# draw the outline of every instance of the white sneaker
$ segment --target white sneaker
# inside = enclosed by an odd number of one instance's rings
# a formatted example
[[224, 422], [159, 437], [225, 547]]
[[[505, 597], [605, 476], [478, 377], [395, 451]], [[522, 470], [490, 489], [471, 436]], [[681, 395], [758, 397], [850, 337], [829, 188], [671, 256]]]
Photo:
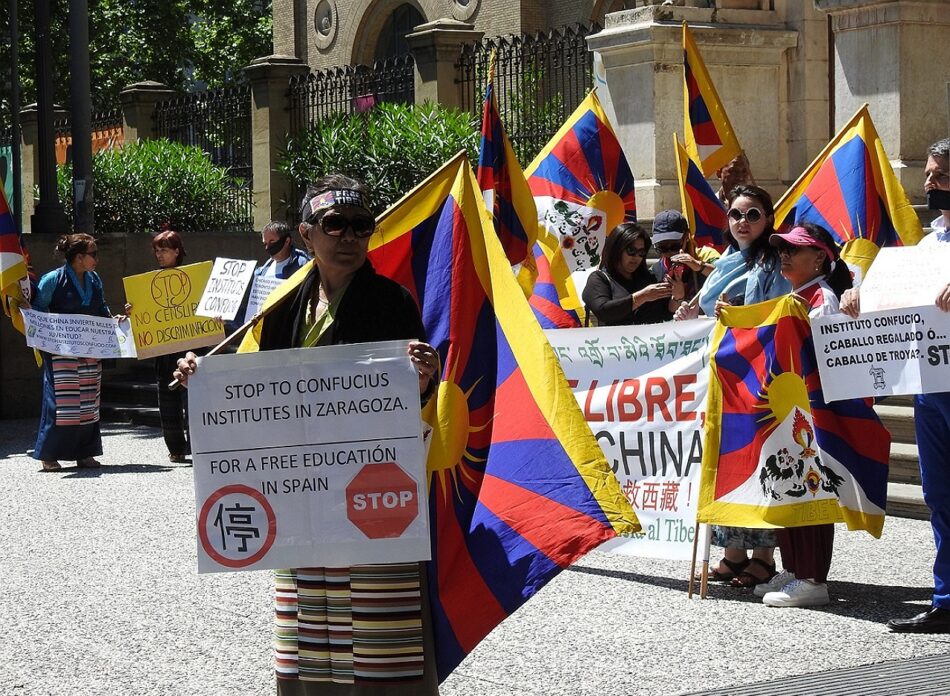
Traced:
[[807, 580], [795, 579], [790, 582], [779, 591], [767, 593], [763, 598], [763, 603], [768, 606], [777, 607], [806, 607], [826, 605], [830, 602], [826, 583], [817, 583]]
[[784, 588], [786, 584], [796, 579], [794, 573], [784, 570], [767, 582], [758, 584], [754, 588], [753, 592], [754, 596], [761, 598], [771, 592], [776, 592]]

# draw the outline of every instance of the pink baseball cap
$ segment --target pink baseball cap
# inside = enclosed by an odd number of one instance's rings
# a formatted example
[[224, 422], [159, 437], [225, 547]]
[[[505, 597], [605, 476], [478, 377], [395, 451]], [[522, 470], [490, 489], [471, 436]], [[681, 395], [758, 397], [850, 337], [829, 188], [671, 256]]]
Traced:
[[783, 242], [796, 246], [812, 246], [824, 251], [831, 261], [835, 261], [839, 256], [837, 249], [830, 248], [825, 242], [818, 239], [804, 227], [800, 226], [795, 226], [789, 232], [783, 233], [774, 233], [770, 236], [769, 241], [772, 246], [778, 246]]

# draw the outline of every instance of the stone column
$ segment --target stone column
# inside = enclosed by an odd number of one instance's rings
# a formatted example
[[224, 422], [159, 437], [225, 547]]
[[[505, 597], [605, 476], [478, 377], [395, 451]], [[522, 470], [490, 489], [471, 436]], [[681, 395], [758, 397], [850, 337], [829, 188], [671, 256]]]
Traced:
[[276, 168], [280, 153], [290, 129], [290, 115], [287, 98], [290, 78], [295, 75], [306, 74], [310, 68], [296, 57], [283, 55], [271, 55], [254, 60], [244, 71], [250, 82], [252, 103], [251, 113], [252, 161], [254, 219], [254, 230], [260, 230], [272, 220], [285, 217], [286, 206], [293, 192], [291, 181]]
[[[32, 233], [31, 219], [35, 211], [36, 201], [34, 197], [34, 189], [39, 185], [40, 169], [38, 153], [38, 142], [39, 134], [38, 123], [39, 113], [37, 103], [26, 105], [20, 112], [21, 126], [21, 192], [23, 233]], [[69, 112], [54, 105], [53, 116], [54, 122], [67, 117]]]
[[119, 95], [123, 119], [123, 142], [134, 142], [140, 139], [144, 140], [153, 138], [155, 134], [154, 113], [157, 102], [173, 98], [177, 93], [164, 84], [152, 81], [144, 81], [127, 86]]
[[461, 44], [475, 42], [482, 38], [483, 32], [475, 31], [472, 24], [450, 19], [440, 19], [416, 27], [407, 37], [415, 62], [415, 100], [417, 104], [426, 101], [436, 102], [448, 107], [459, 107], [460, 101], [456, 64], [459, 56], [459, 48]]
[[871, 116], [893, 167], [912, 202], [921, 203], [924, 199], [922, 186], [927, 147], [935, 141], [947, 136], [948, 106], [943, 87], [950, 62], [950, 8], [945, 0], [816, 0], [816, 6], [831, 14], [834, 46], [834, 118], [836, 128], [844, 124], [864, 102], [868, 103]]
[[639, 216], [649, 220], [658, 210], [680, 207], [672, 139], [674, 131], [683, 140], [683, 82], [682, 21], [687, 20], [740, 143], [748, 156], [757, 182], [778, 196], [791, 180], [785, 137], [787, 130], [787, 50], [797, 44], [797, 32], [787, 30], [775, 11], [739, 9], [734, 10], [668, 6], [648, 6], [607, 15], [605, 30], [587, 38], [589, 49], [600, 53], [615, 128], [635, 176]]

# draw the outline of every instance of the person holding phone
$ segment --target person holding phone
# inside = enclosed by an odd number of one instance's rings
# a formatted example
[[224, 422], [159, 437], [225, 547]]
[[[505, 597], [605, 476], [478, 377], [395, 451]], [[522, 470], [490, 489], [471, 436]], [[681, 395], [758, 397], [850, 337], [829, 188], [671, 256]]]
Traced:
[[[914, 422], [924, 500], [930, 511], [936, 550], [933, 572], [935, 584], [931, 609], [909, 618], [891, 619], [886, 626], [894, 632], [931, 633], [950, 633], [950, 450], [946, 447], [950, 439], [950, 392], [916, 394], [914, 401]], [[931, 222], [932, 232], [919, 242], [919, 246], [934, 248], [950, 244], [950, 139], [942, 139], [929, 148], [925, 172], [924, 191], [931, 209], [940, 210], [940, 215]], [[858, 288], [844, 293], [841, 304], [841, 311], [855, 319], [860, 314], [860, 294]], [[935, 304], [941, 311], [950, 312], [950, 282], [937, 293]]]
[[709, 246], [694, 248], [689, 235], [688, 220], [676, 210], [665, 210], [657, 213], [653, 221], [652, 240], [659, 257], [652, 270], [657, 281], [670, 283], [672, 291], [665, 320], [670, 320], [683, 301], [691, 300], [702, 286], [706, 278], [714, 269], [713, 263], [720, 257], [719, 251]]

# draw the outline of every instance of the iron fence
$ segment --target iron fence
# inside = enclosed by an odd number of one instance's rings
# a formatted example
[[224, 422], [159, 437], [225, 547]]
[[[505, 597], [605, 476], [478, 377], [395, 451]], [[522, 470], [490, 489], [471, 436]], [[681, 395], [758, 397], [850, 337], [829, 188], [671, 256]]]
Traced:
[[574, 25], [532, 34], [488, 38], [462, 46], [457, 64], [461, 108], [478, 114], [482, 108], [492, 53], [496, 53], [494, 82], [501, 118], [513, 147], [524, 168], [547, 143], [577, 106], [581, 103], [593, 86], [593, 53], [587, 50], [586, 37], [600, 30], [600, 25], [594, 23], [586, 25]]
[[155, 133], [157, 137], [201, 148], [206, 152], [214, 164], [228, 169], [233, 181], [229, 196], [222, 204], [222, 210], [216, 211], [225, 222], [218, 231], [253, 232], [251, 112], [251, 94], [249, 85], [244, 84], [193, 93], [157, 103], [154, 114]]
[[414, 103], [415, 94], [414, 59], [410, 53], [375, 62], [373, 66], [360, 65], [337, 67], [312, 72], [306, 75], [294, 75], [290, 81], [288, 96], [291, 132], [295, 134], [330, 115], [360, 113], [380, 103]]

